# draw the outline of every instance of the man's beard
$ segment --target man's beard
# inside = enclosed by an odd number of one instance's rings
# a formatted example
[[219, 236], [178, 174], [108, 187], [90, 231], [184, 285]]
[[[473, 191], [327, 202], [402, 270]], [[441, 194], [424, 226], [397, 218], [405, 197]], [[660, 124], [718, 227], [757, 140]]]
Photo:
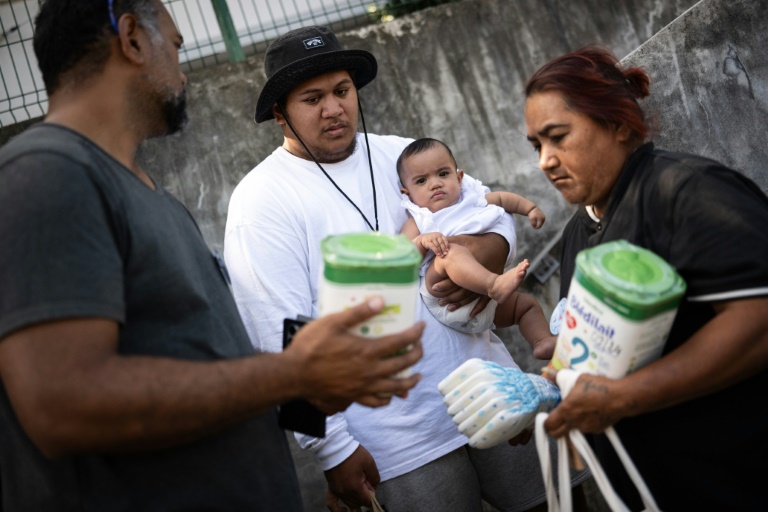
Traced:
[[163, 117], [166, 128], [166, 135], [170, 135], [181, 131], [186, 125], [188, 121], [186, 106], [186, 89], [183, 89], [181, 93], [165, 100], [162, 106], [163, 110]]
[[322, 148], [308, 146], [313, 155], [319, 163], [337, 163], [345, 160], [354, 153], [357, 141], [357, 137], [356, 136], [352, 138], [350, 143], [345, 150], [339, 153], [332, 153], [324, 151]]
[[[323, 147], [306, 143], [301, 136], [294, 128], [289, 117], [285, 113], [284, 116], [287, 123], [287, 128], [292, 134], [298, 144], [294, 151], [299, 153], [294, 155], [307, 160], [313, 160], [320, 164], [327, 163], [337, 163], [345, 160], [353, 154], [356, 148], [357, 140], [356, 124], [354, 132], [349, 144], [341, 151], [337, 152], [326, 151]], [[284, 108], [280, 109], [284, 112]]]

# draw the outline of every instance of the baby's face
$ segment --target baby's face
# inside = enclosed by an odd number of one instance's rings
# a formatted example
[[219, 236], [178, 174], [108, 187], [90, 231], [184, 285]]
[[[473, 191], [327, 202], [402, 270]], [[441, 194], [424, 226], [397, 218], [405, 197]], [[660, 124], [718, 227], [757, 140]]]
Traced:
[[463, 177], [463, 171], [457, 170], [455, 163], [446, 149], [440, 145], [405, 159], [402, 165], [403, 169], [401, 180], [403, 187], [401, 191], [409, 196], [410, 200], [418, 206], [428, 208], [432, 213], [455, 204], [459, 201], [461, 193], [461, 181]]

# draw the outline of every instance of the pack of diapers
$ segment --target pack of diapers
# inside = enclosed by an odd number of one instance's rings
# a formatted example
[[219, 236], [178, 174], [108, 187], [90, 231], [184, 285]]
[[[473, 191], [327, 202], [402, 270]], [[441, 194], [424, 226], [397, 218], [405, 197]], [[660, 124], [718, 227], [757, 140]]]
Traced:
[[554, 384], [539, 375], [525, 373], [518, 368], [505, 368], [495, 363], [474, 358], [465, 362], [448, 375], [438, 386], [451, 417], [461, 433], [469, 438], [469, 445], [474, 448], [489, 448], [506, 441], [533, 427], [536, 413], [551, 411], [560, 402], [560, 392]]

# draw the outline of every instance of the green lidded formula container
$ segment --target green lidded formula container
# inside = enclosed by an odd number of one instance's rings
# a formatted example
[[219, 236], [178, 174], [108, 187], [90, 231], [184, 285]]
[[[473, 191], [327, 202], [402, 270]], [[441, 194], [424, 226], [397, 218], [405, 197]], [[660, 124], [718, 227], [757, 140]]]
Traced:
[[[355, 333], [368, 337], [378, 337], [402, 331], [415, 323], [417, 302], [419, 298], [419, 268], [423, 258], [411, 241], [403, 235], [390, 235], [377, 232], [351, 233], [326, 237], [321, 243], [324, 268], [319, 285], [318, 309], [320, 316], [341, 311], [360, 304], [373, 294], [384, 298], [385, 308], [381, 313], [354, 328]], [[407, 369], [397, 375], [403, 377], [411, 373]]]
[[602, 244], [579, 252], [576, 259], [576, 269], [571, 282], [563, 319], [552, 362], [555, 368], [571, 368], [613, 378], [620, 378], [656, 359], [660, 356], [675, 317], [679, 303], [686, 289], [685, 282], [669, 264], [653, 252], [622, 240]]

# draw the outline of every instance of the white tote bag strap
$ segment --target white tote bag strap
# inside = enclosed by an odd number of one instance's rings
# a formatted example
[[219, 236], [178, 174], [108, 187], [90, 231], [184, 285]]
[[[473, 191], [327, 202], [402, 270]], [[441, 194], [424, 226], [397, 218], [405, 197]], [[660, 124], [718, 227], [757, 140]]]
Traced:
[[[536, 443], [549, 505], [549, 512], [559, 512], [561, 504], [563, 512], [571, 512], [571, 497], [565, 437], [557, 439], [558, 451], [558, 480], [560, 484], [560, 503], [558, 504], [552, 473], [549, 451], [548, 437], [543, 425], [549, 414], [540, 412], [536, 417], [535, 428]], [[610, 509], [616, 512], [629, 512], [628, 508], [612, 487], [608, 478], [594, 453], [583, 434], [577, 430], [571, 430], [567, 435], [589, 468]], [[618, 455], [628, 474], [635, 485], [648, 512], [661, 512], [639, 472], [626, 451], [613, 427], [609, 427], [605, 433]], [[572, 370], [560, 370], [557, 379], [564, 398], [570, 392], [579, 374]]]
[[[560, 505], [558, 499], [552, 471], [548, 437], [544, 429], [543, 424], [548, 415], [545, 411], [537, 414], [535, 421], [535, 441], [544, 483], [548, 505], [548, 512], [560, 512]], [[558, 454], [562, 451], [558, 445]]]
[[648, 487], [622, 444], [618, 435], [612, 426], [605, 430], [605, 434], [608, 438], [613, 446], [624, 466], [628, 474], [635, 485], [645, 506], [646, 510], [652, 512], [659, 512], [660, 510]]

